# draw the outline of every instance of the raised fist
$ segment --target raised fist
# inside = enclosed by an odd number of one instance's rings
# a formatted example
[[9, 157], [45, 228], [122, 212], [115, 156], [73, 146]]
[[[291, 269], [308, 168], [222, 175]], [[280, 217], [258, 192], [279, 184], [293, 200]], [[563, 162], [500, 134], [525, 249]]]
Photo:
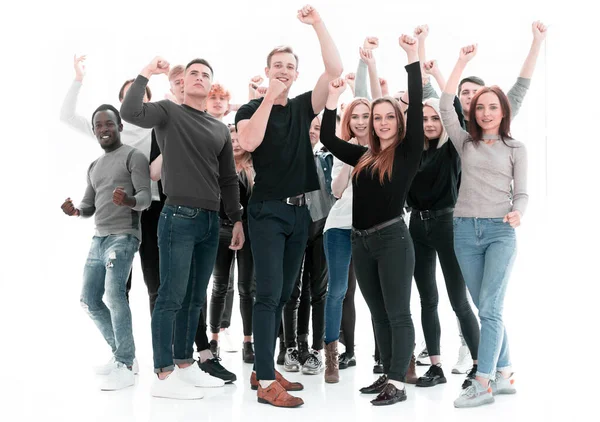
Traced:
[[256, 97], [259, 98], [263, 97], [266, 95], [268, 88], [266, 87], [260, 87], [260, 86], [256, 88]]
[[382, 94], [382, 96], [387, 96], [389, 93], [389, 89], [387, 81], [383, 78], [379, 78], [379, 83], [381, 88]]
[[84, 55], [77, 57], [77, 55], [74, 55], [74, 67], [76, 75], [75, 79], [81, 82], [83, 79], [85, 75], [85, 67], [84, 63], [86, 59], [86, 55]]
[[356, 74], [354, 73], [347, 73], [344, 78], [347, 84], [351, 86], [351, 88], [354, 88], [356, 78]]
[[532, 30], [534, 38], [534, 40], [539, 41], [544, 41], [546, 37], [547, 33], [547, 26], [542, 23], [541, 21], [534, 21], [532, 25]]
[[439, 68], [436, 60], [428, 60], [430, 61], [426, 61], [423, 65], [423, 69], [426, 74], [430, 75], [434, 75], [439, 72]]
[[270, 98], [270, 99], [274, 100], [282, 94], [287, 88], [285, 84], [279, 80], [275, 78], [271, 79], [270, 80], [269, 85], [267, 90], [265, 94], [265, 96]]
[[71, 199], [72, 198], [67, 198], [63, 204], [61, 206], [62, 211], [67, 215], [70, 216], [79, 216], [79, 210], [75, 208]]
[[257, 89], [264, 81], [264, 79], [262, 76], [258, 75], [253, 77], [252, 77], [249, 84], [253, 89]]
[[317, 23], [321, 22], [321, 18], [317, 11], [311, 5], [305, 5], [302, 9], [298, 10], [297, 18], [303, 23], [310, 25], [313, 25]]
[[427, 38], [429, 31], [428, 25], [420, 25], [415, 28], [414, 32], [414, 36], [421, 42], [425, 40]]
[[379, 47], [379, 41], [377, 37], [366, 37], [363, 44], [363, 49], [368, 50], [373, 50]]
[[476, 55], [477, 51], [477, 44], [471, 44], [473, 45], [468, 45], [460, 49], [459, 60], [466, 62], [470, 61]]
[[330, 82], [328, 89], [329, 95], [333, 97], [339, 97], [345, 90], [347, 85], [343, 78], [336, 78]]
[[400, 47], [404, 49], [407, 53], [412, 52], [417, 52], [418, 43], [416, 39], [407, 35], [404, 34], [399, 37], [399, 43]]
[[362, 61], [366, 63], [368, 67], [374, 66], [376, 63], [375, 57], [374, 56], [372, 50], [365, 50], [364, 48], [360, 47], [359, 48], [359, 53]]
[[161, 73], [168, 74], [170, 68], [170, 64], [164, 58], [157, 56], [148, 64], [147, 69], [152, 75], [163, 74]]

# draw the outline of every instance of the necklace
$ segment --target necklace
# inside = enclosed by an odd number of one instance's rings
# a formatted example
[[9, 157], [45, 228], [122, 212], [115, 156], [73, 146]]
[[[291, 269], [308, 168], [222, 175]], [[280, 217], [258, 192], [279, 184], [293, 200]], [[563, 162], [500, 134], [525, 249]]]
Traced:
[[500, 138], [500, 136], [498, 135], [489, 134], [486, 134], [482, 135], [482, 140], [499, 140]]

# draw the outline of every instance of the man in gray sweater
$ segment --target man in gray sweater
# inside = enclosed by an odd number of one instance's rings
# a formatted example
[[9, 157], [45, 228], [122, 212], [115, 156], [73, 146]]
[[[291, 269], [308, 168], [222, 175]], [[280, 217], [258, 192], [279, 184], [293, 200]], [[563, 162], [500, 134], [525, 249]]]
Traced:
[[202, 390], [194, 387], [223, 386], [222, 381], [207, 376], [195, 363], [193, 356], [193, 345], [202, 305], [206, 295], [206, 290], [215, 262], [219, 237], [219, 211], [222, 198], [226, 214], [234, 224], [230, 249], [237, 250], [243, 246], [244, 238], [239, 201], [239, 189], [229, 128], [206, 112], [206, 99], [212, 83], [213, 70], [204, 59], [193, 60], [186, 66], [184, 78], [184, 102], [180, 105], [168, 100], [151, 103], [143, 103], [144, 91], [150, 76], [169, 72], [169, 62], [157, 56], [141, 72], [132, 85], [122, 104], [121, 111], [124, 120], [137, 126], [155, 129], [157, 142], [163, 157], [161, 177], [167, 199], [160, 218], [158, 230], [160, 265], [160, 284], [157, 301], [152, 316], [152, 332], [155, 372], [157, 376], [152, 387], [152, 396], [179, 399], [198, 399], [203, 397]]
[[[62, 204], [62, 211], [70, 216], [90, 217], [95, 214], [96, 231], [85, 267], [81, 303], [92, 319], [112, 349], [113, 360], [101, 385], [101, 390], [118, 390], [134, 384], [134, 369], [135, 349], [132, 331], [131, 313], [126, 295], [126, 285], [134, 255], [139, 247], [141, 237], [140, 220], [141, 212], [150, 205], [151, 199], [148, 161], [141, 151], [121, 143], [120, 134], [123, 129], [119, 112], [111, 105], [101, 105], [92, 116], [92, 125], [94, 133], [105, 153], [90, 165], [87, 176], [88, 182], [84, 197], [77, 209], [69, 198]], [[103, 294], [107, 300], [103, 303]]]

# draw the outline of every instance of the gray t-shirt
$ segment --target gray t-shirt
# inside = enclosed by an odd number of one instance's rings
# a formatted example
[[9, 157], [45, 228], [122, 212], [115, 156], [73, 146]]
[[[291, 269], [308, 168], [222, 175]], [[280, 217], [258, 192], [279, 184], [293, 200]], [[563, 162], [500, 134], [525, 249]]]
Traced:
[[462, 167], [462, 177], [458, 198], [454, 212], [454, 217], [500, 218], [505, 216], [508, 212], [518, 210], [524, 215], [528, 203], [527, 184], [527, 154], [525, 146], [522, 142], [506, 139], [506, 144], [500, 139], [489, 145], [482, 142], [475, 143], [467, 131], [461, 127], [453, 105], [454, 94], [442, 93], [440, 101], [440, 111], [443, 124], [461, 159]]
[[[143, 153], [132, 147], [123, 145], [114, 151], [106, 153], [91, 164], [88, 170], [86, 191], [79, 208], [82, 217], [95, 216], [96, 231], [95, 235], [101, 237], [118, 234], [132, 234], [141, 241], [140, 217], [141, 212], [151, 204], [149, 164]], [[136, 199], [136, 206], [132, 208], [125, 206], [118, 206], [113, 203], [113, 193], [116, 187], [123, 187], [125, 192]]]

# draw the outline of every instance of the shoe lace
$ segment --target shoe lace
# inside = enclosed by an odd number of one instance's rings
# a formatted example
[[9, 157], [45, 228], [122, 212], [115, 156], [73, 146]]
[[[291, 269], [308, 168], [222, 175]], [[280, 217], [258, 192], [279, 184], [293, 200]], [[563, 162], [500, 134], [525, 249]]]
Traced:
[[470, 382], [472, 381], [465, 381], [469, 383], [467, 387], [462, 390], [460, 394], [461, 396], [472, 397], [476, 394], [476, 387]]
[[222, 368], [222, 365], [220, 364], [221, 358], [217, 356], [214, 357], [210, 359], [207, 359], [207, 363], [208, 362], [210, 361], [212, 365], [214, 365], [220, 368]]
[[313, 365], [314, 366], [318, 366], [321, 362], [321, 360], [319, 358], [319, 353], [315, 351], [312, 351], [312, 352], [308, 357], [305, 363], [309, 363]]
[[298, 350], [294, 349], [289, 353], [291, 360], [298, 361], [299, 354]]
[[388, 379], [386, 375], [381, 375], [373, 384], [373, 386], [377, 387], [378, 386], [385, 384], [388, 382]]
[[426, 372], [423, 377], [426, 378], [434, 378], [437, 374], [438, 371], [434, 368], [436, 368], [433, 364]]

